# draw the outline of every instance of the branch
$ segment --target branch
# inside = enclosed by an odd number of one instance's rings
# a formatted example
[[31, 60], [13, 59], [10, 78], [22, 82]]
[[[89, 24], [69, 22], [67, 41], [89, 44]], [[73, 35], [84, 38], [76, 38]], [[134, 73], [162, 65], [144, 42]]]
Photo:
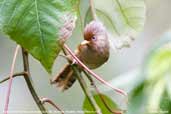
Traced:
[[[25, 72], [18, 72], [20, 73], [15, 73], [11, 76], [14, 78], [19, 76], [23, 76], [27, 73]], [[5, 78], [0, 81], [0, 84], [10, 79], [10, 76], [9, 76]]]
[[121, 114], [124, 112], [122, 111], [118, 111], [111, 109], [111, 107], [107, 104], [105, 100], [101, 94], [100, 90], [98, 89], [94, 81], [90, 75], [85, 71], [83, 71], [85, 75], [86, 75], [89, 80], [91, 84], [94, 88], [96, 92], [100, 97], [101, 100], [105, 106], [108, 110], [110, 112], [113, 114]]
[[[94, 88], [97, 93], [98, 95], [99, 93], [100, 98], [106, 107], [111, 113], [116, 114], [122, 114], [123, 112], [124, 111], [120, 111], [112, 110], [108, 104], [107, 104], [105, 100], [101, 94], [99, 90], [95, 84], [95, 83], [92, 78], [87, 72], [83, 70], [84, 74], [86, 75], [89, 80], [91, 84]], [[75, 75], [78, 76], [77, 78], [81, 86], [85, 93], [86, 94], [85, 90], [87, 87], [87, 86], [79, 71], [78, 72], [78, 68], [75, 66], [73, 66], [74, 65], [76, 64], [73, 64], [72, 63], [66, 56], [65, 59], [67, 59], [70, 64], [72, 64], [72, 66], [72, 68], [75, 67], [74, 72], [75, 72], [79, 73]], [[87, 96], [92, 106], [94, 106], [91, 101], [91, 97], [92, 98], [94, 102], [93, 96], [92, 96], [90, 92], [89, 94], [89, 90], [88, 89], [88, 96]], [[67, 51], [66, 53], [65, 49], [63, 49], [64, 54], [67, 55]], [[99, 106], [96, 104], [96, 103], [95, 101], [95, 105]], [[90, 97], [89, 95], [90, 94]]]
[[97, 20], [96, 12], [94, 6], [93, 0], [89, 0], [89, 3], [92, 16], [94, 20]]
[[41, 98], [41, 100], [42, 104], [47, 103], [51, 104], [51, 105], [57, 109], [57, 110], [61, 112], [61, 114], [64, 114], [64, 110], [63, 112], [62, 109], [58, 107], [54, 102], [53, 104], [53, 101], [48, 98]]
[[87, 86], [86, 83], [82, 77], [80, 73], [74, 63], [72, 66], [72, 68], [73, 70], [76, 75], [77, 79], [78, 79], [79, 83], [83, 90], [90, 103], [94, 109], [97, 114], [102, 114], [100, 109], [98, 105], [97, 106], [95, 99], [94, 101], [94, 97], [91, 95], [90, 91]]
[[9, 80], [7, 93], [6, 98], [4, 112], [4, 114], [7, 114], [8, 113], [8, 109], [10, 97], [11, 90], [12, 84], [13, 74], [15, 65], [16, 59], [18, 52], [20, 46], [18, 44], [17, 47], [16, 47], [13, 59], [10, 72], [10, 76]]
[[[101, 114], [101, 111], [99, 107], [96, 103], [96, 102], [90, 92], [90, 91], [87, 86], [86, 83], [82, 77], [81, 74], [78, 70], [77, 66], [74, 65], [76, 64], [72, 64], [72, 60], [71, 62], [67, 57], [68, 62], [70, 63], [73, 70], [79, 82], [79, 83], [83, 90], [90, 103], [96, 112], [97, 114]], [[62, 49], [65, 55], [67, 55], [67, 53], [63, 47]]]
[[84, 28], [82, 16], [80, 10], [80, 2], [82, 1], [79, 0], [77, 7], [78, 6], [77, 8], [78, 12], [78, 16], [80, 20], [80, 25], [82, 36], [84, 33], [83, 34]]
[[127, 93], [120, 89], [112, 86], [111, 84], [107, 82], [98, 75], [92, 71], [78, 59], [66, 44], [64, 44], [64, 47], [73, 58], [75, 60], [76, 60], [79, 65], [85, 69], [83, 70], [85, 70], [98, 80], [102, 83], [108, 86], [109, 87], [110, 87], [115, 91], [120, 94], [125, 96], [127, 99], [128, 94], [127, 96]]
[[24, 78], [26, 82], [30, 92], [33, 98], [40, 110], [42, 114], [48, 114], [45, 108], [41, 102], [35, 90], [31, 81], [31, 76], [29, 66], [28, 56], [28, 52], [23, 48], [22, 48], [23, 62], [24, 71], [28, 73], [26, 74], [25, 74]]

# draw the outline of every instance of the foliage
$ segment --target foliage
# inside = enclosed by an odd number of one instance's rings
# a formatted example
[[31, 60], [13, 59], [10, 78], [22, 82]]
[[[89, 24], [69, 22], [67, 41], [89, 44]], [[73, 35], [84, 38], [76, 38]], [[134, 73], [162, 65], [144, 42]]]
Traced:
[[[72, 17], [70, 16], [77, 17], [76, 12], [80, 9], [77, 9], [79, 0], [22, 0], [24, 1], [16, 0], [0, 0], [0, 31], [8, 35], [11, 39], [15, 41], [23, 47], [28, 50], [29, 53], [33, 55], [33, 57], [40, 61], [49, 73], [50, 72], [55, 59], [58, 54], [60, 50], [59, 37], [59, 33], [60, 29], [64, 26], [64, 21]], [[94, 2], [97, 12], [96, 12], [100, 20], [105, 23], [106, 26], [112, 35], [121, 37], [124, 36], [132, 37], [134, 33], [142, 29], [144, 23], [145, 11], [145, 6], [143, 0], [126, 0], [128, 1], [120, 0], [108, 0], [107, 2], [103, 0], [101, 1], [95, 0]], [[87, 15], [85, 19], [87, 23], [87, 21], [90, 16]], [[124, 43], [128, 43], [128, 39], [124, 39]]]
[[15, 41], [23, 47], [37, 59], [41, 62], [48, 72], [51, 72], [51, 69], [55, 59], [58, 54], [60, 50], [59, 37], [59, 32], [60, 28], [64, 25], [64, 20], [70, 18], [71, 18], [71, 16], [75, 17], [76, 15], [76, 7], [78, 4], [78, 0], [0, 0], [0, 31], [2, 31], [6, 34], [13, 40]]
[[[127, 46], [129, 45], [130, 41], [134, 39], [139, 31], [141, 31], [144, 25], [145, 19], [145, 7], [144, 0], [102, 0], [94, 0], [96, 11], [98, 17], [106, 26], [110, 35], [110, 39], [112, 42], [111, 44], [113, 48], [119, 48], [120, 45]], [[88, 21], [92, 20], [90, 9], [87, 12], [85, 20], [85, 23], [90, 22]]]
[[[52, 66], [61, 49], [60, 38], [60, 30], [65, 26], [65, 22], [71, 18], [73, 18], [75, 23], [77, 17], [77, 13], [82, 8], [78, 9], [79, 0], [0, 0], [0, 32], [9, 36], [10, 38], [23, 47], [35, 58], [41, 62], [41, 63], [50, 74], [51, 72]], [[140, 114], [163, 113], [171, 114], [171, 83], [170, 85], [171, 77], [171, 34], [167, 34], [162, 37], [162, 39], [167, 39], [167, 41], [163, 41], [156, 46], [154, 48], [146, 59], [142, 70], [143, 74], [141, 75], [145, 78], [142, 78], [141, 83], [137, 84], [132, 91], [130, 95], [129, 104], [127, 114]], [[145, 7], [144, 0], [94, 0], [94, 3], [98, 19], [102, 21], [110, 34], [110, 39], [115, 49], [120, 45], [125, 46], [129, 46], [130, 40], [134, 39], [137, 33], [143, 28], [145, 17]], [[111, 113], [106, 107], [104, 103], [101, 100], [99, 95], [94, 95], [94, 98], [101, 110], [103, 114], [107, 114]], [[110, 98], [105, 95], [101, 94], [110, 108], [117, 111], [119, 109], [116, 103], [113, 102]], [[83, 105], [83, 110], [87, 113], [89, 113], [85, 111], [94, 111], [92, 107], [87, 98], [85, 98]], [[85, 15], [84, 24], [85, 25], [92, 20], [90, 8], [89, 7]]]
[[[77, 16], [77, 12], [80, 12], [78, 8], [80, 0], [0, 0], [0, 31], [6, 35], [24, 48], [45, 67], [45, 68], [50, 74], [54, 61], [60, 52], [61, 48], [60, 40], [61, 36], [60, 30], [65, 26], [67, 19], [68, 21], [71, 17], [75, 23]], [[119, 45], [129, 45], [129, 41], [133, 39], [138, 32], [143, 28], [145, 17], [145, 7], [144, 0], [98, 0], [94, 0], [94, 4], [96, 12], [98, 19], [102, 21], [110, 34], [110, 39], [115, 41], [111, 41], [115, 48]], [[160, 60], [155, 60], [148, 65], [149, 75], [152, 77], [160, 77], [165, 73], [168, 62], [156, 63], [156, 61], [162, 61], [170, 52], [167, 54], [160, 52], [162, 53], [159, 58]], [[138, 107], [141, 101], [138, 101], [141, 97], [143, 101], [145, 94], [141, 90], [148, 89], [152, 87], [160, 86], [165, 84], [163, 80], [157, 83], [149, 84], [151, 81], [151, 79], [141, 84], [135, 91], [134, 98], [132, 103], [134, 103], [133, 108]], [[95, 100], [101, 109], [103, 114], [109, 114], [109, 111], [101, 100], [98, 94], [93, 96]], [[101, 95], [112, 110], [119, 110], [118, 106], [111, 99], [105, 95], [101, 94]], [[87, 98], [86, 97], [83, 106], [83, 110], [93, 111], [93, 110]], [[91, 21], [92, 19], [89, 8], [86, 14], [84, 21], [84, 25]], [[162, 96], [169, 96], [171, 93], [167, 90], [163, 90], [160, 95]], [[167, 102], [156, 102], [159, 104], [161, 103], [166, 105], [171, 103], [166, 101]], [[154, 68], [160, 64], [160, 68]], [[154, 75], [154, 69], [157, 69], [155, 73]], [[162, 106], [162, 109], [167, 108]], [[147, 84], [150, 86], [146, 88]], [[163, 72], [159, 72], [160, 69]], [[154, 96], [153, 94], [150, 96]], [[165, 99], [164, 97], [161, 99]]]
[[132, 94], [130, 98], [130, 104], [128, 108], [128, 114], [135, 114], [139, 113], [143, 114], [160, 113], [166, 113], [170, 114], [171, 112], [171, 88], [171, 83], [170, 85], [171, 77], [171, 35], [169, 34], [167, 34], [162, 37], [162, 41], [164, 39], [168, 41], [166, 41], [161, 43], [154, 48], [150, 53], [149, 57], [147, 58], [147, 62], [143, 70], [145, 72], [144, 75], [145, 79], [142, 82], [142, 83], [137, 86], [132, 92]]
[[[103, 96], [103, 98], [109, 107], [114, 111], [115, 111], [119, 110], [117, 105], [107, 96], [103, 94], [100, 94], [99, 96], [99, 94], [95, 94], [94, 97], [95, 100], [102, 111], [103, 114], [110, 114], [111, 112], [107, 109], [105, 105], [102, 101], [100, 97], [100, 96], [101, 95], [102, 98]], [[85, 99], [83, 103], [83, 109], [85, 113], [86, 114], [90, 114], [91, 112], [95, 112], [92, 107], [89, 101], [88, 102], [88, 98], [85, 98]]]

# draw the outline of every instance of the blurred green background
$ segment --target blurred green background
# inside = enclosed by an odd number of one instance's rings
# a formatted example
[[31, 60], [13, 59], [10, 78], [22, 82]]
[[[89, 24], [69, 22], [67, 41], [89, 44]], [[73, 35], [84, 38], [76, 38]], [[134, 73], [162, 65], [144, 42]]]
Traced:
[[[144, 59], [147, 55], [153, 46], [158, 42], [160, 37], [167, 31], [171, 28], [171, 17], [170, 13], [171, 9], [171, 0], [145, 0], [147, 10], [146, 15], [146, 19], [145, 26], [143, 30], [132, 44], [130, 48], [126, 48], [118, 51], [118, 52], [111, 51], [111, 56], [108, 62], [104, 65], [96, 70], [94, 71], [103, 77], [103, 79], [110, 81], [114, 85], [118, 86], [122, 88], [126, 91], [129, 92], [134, 85], [134, 82], [142, 77], [139, 75], [139, 71], [140, 67], [144, 64]], [[35, 88], [37, 92], [40, 97], [48, 97], [54, 101], [67, 111], [80, 110], [82, 109], [82, 104], [84, 99], [84, 95], [77, 81], [72, 88], [65, 92], [62, 92], [49, 84], [49, 79], [56, 74], [59, 70], [66, 62], [65, 58], [59, 57], [57, 58], [53, 68], [53, 75], [51, 76], [47, 73], [37, 60], [30, 56], [30, 66], [33, 83]], [[23, 78], [22, 77], [18, 77], [13, 80], [12, 93], [11, 91], [9, 110], [20, 111], [29, 111], [38, 110], [38, 109], [27, 87]], [[16, 45], [14, 42], [4, 36], [0, 36], [0, 80], [4, 78], [9, 74], [13, 56]], [[101, 91], [108, 95], [112, 97], [112, 99], [118, 102], [118, 104], [124, 108], [126, 108], [125, 104], [123, 103], [123, 99], [118, 95], [113, 93], [108, 87], [100, 86]], [[6, 95], [8, 82], [6, 82], [0, 85], [0, 112], [1, 114], [4, 108], [5, 96]], [[72, 37], [67, 42], [74, 50], [79, 43], [83, 39], [78, 36], [77, 32], [81, 32], [78, 27], [74, 32]], [[22, 71], [22, 62], [21, 49], [16, 62], [15, 72], [19, 72]], [[124, 86], [120, 86], [122, 83], [128, 84]], [[120, 82], [122, 77], [124, 77], [124, 81]], [[49, 106], [47, 104], [48, 109], [54, 109]]]

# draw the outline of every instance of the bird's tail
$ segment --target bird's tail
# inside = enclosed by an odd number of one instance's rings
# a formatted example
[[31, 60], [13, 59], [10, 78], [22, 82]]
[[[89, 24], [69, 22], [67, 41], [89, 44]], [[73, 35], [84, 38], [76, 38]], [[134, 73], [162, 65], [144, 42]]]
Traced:
[[64, 91], [70, 88], [76, 80], [76, 76], [75, 78], [74, 73], [70, 65], [71, 64], [69, 64], [65, 65], [65, 66], [60, 72], [60, 73], [51, 80], [51, 84], [55, 84], [63, 90], [61, 91]]

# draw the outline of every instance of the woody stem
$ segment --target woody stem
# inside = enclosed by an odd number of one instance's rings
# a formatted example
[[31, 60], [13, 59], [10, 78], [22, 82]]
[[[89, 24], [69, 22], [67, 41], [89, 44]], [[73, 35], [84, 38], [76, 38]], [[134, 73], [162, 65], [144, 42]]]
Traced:
[[[67, 61], [70, 63], [73, 70], [78, 80], [81, 87], [84, 92], [84, 93], [88, 99], [90, 103], [95, 111], [95, 113], [100, 114], [101, 114], [101, 111], [99, 107], [93, 97], [90, 91], [87, 86], [86, 82], [85, 81], [82, 77], [80, 71], [79, 73], [78, 67], [74, 64], [72, 64], [70, 60]], [[63, 47], [63, 51], [66, 56], [67, 54], [67, 53]]]
[[99, 96], [101, 100], [105, 106], [108, 110], [109, 111], [113, 114], [122, 114], [122, 111], [117, 111], [113, 109], [111, 109], [111, 108], [107, 103], [106, 101], [101, 94], [100, 91], [96, 85], [92, 77], [85, 71], [83, 71], [86, 76], [90, 82], [92, 87], [94, 88], [96, 92]]
[[42, 114], [48, 114], [46, 109], [41, 102], [35, 90], [31, 81], [31, 76], [29, 67], [28, 52], [23, 48], [22, 47], [23, 62], [24, 72], [28, 72], [25, 74], [24, 73], [24, 78], [28, 87], [29, 90], [33, 98], [36, 103]]
[[64, 44], [64, 47], [67, 51], [73, 58], [76, 62], [77, 61], [78, 64], [83, 68], [85, 68], [83, 69], [89, 73], [98, 80], [102, 83], [109, 87], [110, 87], [115, 91], [120, 94], [125, 96], [126, 97], [126, 101], [127, 103], [127, 98], [128, 96], [126, 92], [118, 88], [114, 87], [109, 83], [107, 82], [102, 78], [91, 70], [78, 59], [66, 44]]

